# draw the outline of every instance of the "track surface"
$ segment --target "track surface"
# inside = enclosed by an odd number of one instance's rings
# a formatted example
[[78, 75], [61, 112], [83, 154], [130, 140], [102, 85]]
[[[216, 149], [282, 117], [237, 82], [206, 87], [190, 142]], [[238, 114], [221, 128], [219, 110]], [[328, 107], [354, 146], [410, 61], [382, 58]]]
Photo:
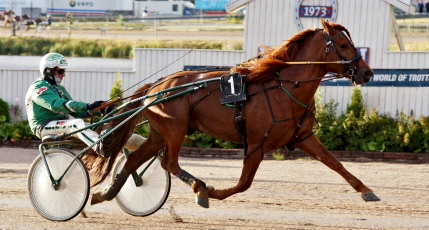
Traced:
[[[174, 177], [172, 181], [172, 188], [169, 198], [163, 208], [152, 216], [140, 218], [131, 216], [125, 213], [113, 202], [107, 202], [94, 206], [86, 205], [87, 219], [79, 216], [68, 222], [52, 222], [41, 217], [32, 207], [26, 191], [26, 175], [32, 161], [37, 155], [39, 151], [32, 149], [0, 148], [0, 229], [34, 228], [39, 229], [110, 229], [114, 228], [163, 229], [338, 229], [429, 229], [429, 165], [414, 165], [383, 163], [344, 163], [346, 168], [375, 191], [382, 201], [374, 203], [365, 203], [355, 191], [337, 174], [318, 161], [263, 161], [252, 186], [246, 193], [238, 194], [223, 201], [211, 200], [211, 208], [204, 209], [195, 204], [191, 189]], [[180, 162], [182, 167], [216, 188], [225, 188], [235, 185], [241, 173], [242, 161], [236, 160], [206, 160], [181, 158]], [[168, 213], [173, 204], [176, 214], [182, 218], [183, 222], [177, 224]]]

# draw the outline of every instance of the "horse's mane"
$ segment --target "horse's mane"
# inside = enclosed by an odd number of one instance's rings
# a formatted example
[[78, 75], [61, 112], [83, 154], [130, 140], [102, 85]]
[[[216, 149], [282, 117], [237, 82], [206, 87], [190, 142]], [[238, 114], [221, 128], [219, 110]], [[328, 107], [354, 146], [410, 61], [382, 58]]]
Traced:
[[[289, 66], [289, 65], [284, 62], [289, 62], [294, 61], [295, 58], [304, 41], [305, 41], [314, 34], [322, 29], [307, 29], [295, 35], [289, 39], [283, 44], [278, 46], [270, 47], [263, 47], [265, 51], [260, 58], [254, 58], [244, 66], [239, 66], [232, 69], [232, 71], [240, 73], [246, 76], [246, 82], [251, 83], [255, 83], [260, 84], [274, 78], [278, 76], [277, 72]], [[341, 31], [344, 30], [347, 34], [350, 39], [351, 39], [350, 33], [344, 26], [330, 22], [326, 22], [331, 26], [336, 29]]]
[[[91, 179], [91, 188], [103, 182], [106, 178], [112, 169], [115, 162], [116, 158], [134, 131], [137, 124], [142, 121], [143, 116], [143, 112], [141, 112], [123, 125], [113, 132], [114, 137], [114, 141], [110, 147], [111, 155], [109, 158], [105, 158], [98, 156], [94, 151], [89, 151], [88, 153], [83, 159], [89, 171]], [[131, 104], [119, 111], [119, 114], [129, 111], [138, 107], [143, 106], [144, 100], [143, 100], [138, 103]], [[130, 100], [140, 97], [146, 94], [148, 88], [153, 84], [147, 84], [142, 87], [138, 89], [135, 93], [146, 91], [143, 95], [133, 96]], [[109, 123], [110, 127], [115, 127], [121, 122], [129, 116], [127, 116], [113, 120]]]

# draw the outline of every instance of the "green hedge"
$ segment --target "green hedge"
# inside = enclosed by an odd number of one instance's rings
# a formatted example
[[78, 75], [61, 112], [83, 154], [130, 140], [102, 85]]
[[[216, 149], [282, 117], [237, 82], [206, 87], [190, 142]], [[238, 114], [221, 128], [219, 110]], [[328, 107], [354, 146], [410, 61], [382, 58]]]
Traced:
[[9, 106], [7, 102], [6, 102], [0, 98], [0, 123], [3, 122], [10, 122]]
[[367, 110], [363, 103], [361, 93], [359, 88], [355, 88], [352, 97], [352, 101], [347, 109], [347, 113], [342, 115], [337, 118], [335, 115], [338, 104], [332, 100], [328, 103], [324, 105], [319, 105], [316, 118], [319, 120], [320, 128], [315, 134], [327, 149], [334, 150], [368, 151], [405, 152], [429, 152], [429, 116], [421, 116], [415, 121], [412, 113], [408, 115], [401, 112], [396, 114], [395, 119], [389, 114], [380, 114], [372, 108], [367, 116]]
[[106, 40], [84, 39], [50, 38], [26, 37], [18, 37], [0, 37], [0, 55], [44, 55], [50, 52], [56, 52], [68, 57], [94, 57], [117, 58], [133, 58], [133, 52], [134, 48], [183, 48], [229, 50], [242, 50], [243, 46], [243, 42], [233, 41], [208, 41], [186, 40], [128, 40], [120, 39]]
[[29, 127], [28, 121], [18, 122], [14, 124], [3, 122], [2, 121], [1, 116], [0, 119], [0, 138], [4, 141], [8, 139], [19, 141], [21, 140], [32, 139], [40, 139], [32, 133], [30, 126]]

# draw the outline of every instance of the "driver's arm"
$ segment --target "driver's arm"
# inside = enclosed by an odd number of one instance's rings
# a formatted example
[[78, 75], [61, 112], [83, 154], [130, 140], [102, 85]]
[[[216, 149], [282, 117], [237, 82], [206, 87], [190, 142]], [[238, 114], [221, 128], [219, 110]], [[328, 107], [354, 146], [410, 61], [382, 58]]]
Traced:
[[68, 100], [57, 95], [51, 87], [47, 82], [41, 82], [35, 86], [32, 93], [32, 101], [38, 105], [45, 108], [55, 112], [60, 112], [69, 114], [74, 113], [79, 113], [81, 112], [86, 113], [87, 109], [87, 103], [74, 101], [72, 100]]

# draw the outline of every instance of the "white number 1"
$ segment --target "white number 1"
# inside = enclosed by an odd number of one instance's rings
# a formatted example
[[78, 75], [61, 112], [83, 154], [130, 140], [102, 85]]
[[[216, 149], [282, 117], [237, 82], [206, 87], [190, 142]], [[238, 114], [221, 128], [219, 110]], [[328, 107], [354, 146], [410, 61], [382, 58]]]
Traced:
[[227, 81], [230, 83], [231, 87], [231, 93], [234, 94], [235, 94], [234, 83], [233, 77], [232, 77]]

